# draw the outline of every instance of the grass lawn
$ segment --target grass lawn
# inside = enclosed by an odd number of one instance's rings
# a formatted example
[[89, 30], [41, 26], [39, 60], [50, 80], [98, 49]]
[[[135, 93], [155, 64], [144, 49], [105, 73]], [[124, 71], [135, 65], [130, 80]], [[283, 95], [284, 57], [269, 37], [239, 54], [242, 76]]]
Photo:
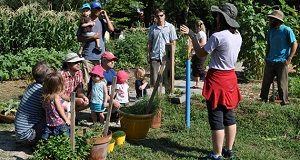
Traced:
[[[206, 106], [202, 95], [193, 95], [191, 102], [191, 121], [190, 130], [185, 127], [185, 104], [174, 105], [166, 101], [163, 102], [162, 127], [158, 129], [150, 129], [147, 138], [141, 141], [130, 141], [128, 139], [124, 145], [115, 147], [114, 151], [108, 154], [108, 159], [122, 159], [126, 160], [153, 159], [200, 159], [208, 154], [212, 150], [211, 137], [208, 121]], [[270, 160], [289, 159], [293, 160], [300, 159], [300, 115], [299, 108], [296, 102], [288, 106], [282, 107], [277, 104], [273, 104], [254, 101], [242, 100], [235, 111], [238, 128], [236, 139], [234, 147], [236, 159], [266, 159]]]

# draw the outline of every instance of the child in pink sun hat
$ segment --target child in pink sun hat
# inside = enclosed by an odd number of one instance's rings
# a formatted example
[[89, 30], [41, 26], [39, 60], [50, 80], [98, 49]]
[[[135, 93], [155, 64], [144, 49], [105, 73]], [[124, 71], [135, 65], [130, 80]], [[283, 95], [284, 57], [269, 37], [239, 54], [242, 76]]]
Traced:
[[107, 88], [105, 79], [103, 73], [104, 73], [104, 69], [100, 65], [96, 65], [89, 74], [91, 74], [90, 75], [92, 79], [92, 89], [89, 95], [90, 101], [91, 116], [93, 121], [93, 123], [97, 122], [97, 115], [100, 119], [100, 123], [104, 124], [104, 113], [103, 113], [106, 107], [108, 106], [107, 101]]
[[117, 77], [116, 92], [115, 90], [116, 95], [115, 99], [120, 103], [122, 107], [126, 107], [128, 105], [129, 101], [129, 86], [127, 80], [129, 79], [130, 75], [123, 70], [119, 70], [117, 73]]

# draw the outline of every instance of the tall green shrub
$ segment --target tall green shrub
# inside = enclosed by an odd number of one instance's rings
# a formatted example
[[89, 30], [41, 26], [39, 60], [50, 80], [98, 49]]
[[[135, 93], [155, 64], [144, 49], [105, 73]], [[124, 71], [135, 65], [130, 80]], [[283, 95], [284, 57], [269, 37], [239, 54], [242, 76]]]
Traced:
[[0, 39], [1, 41], [0, 46], [1, 50], [0, 53], [3, 54], [9, 53], [16, 54], [29, 47], [38, 47], [45, 48], [48, 50], [54, 49], [58, 51], [62, 50], [66, 50], [70, 49], [74, 51], [78, 49], [79, 45], [76, 39], [76, 32], [78, 25], [78, 20], [80, 15], [76, 12], [57, 12], [50, 10], [44, 10], [37, 2], [32, 4], [23, 6], [18, 9], [14, 11], [9, 8], [2, 6], [0, 8], [0, 25], [1, 29], [0, 34]]
[[106, 43], [106, 50], [111, 52], [115, 54], [118, 58], [119, 59], [116, 66], [118, 68], [128, 69], [131, 68], [142, 67], [148, 64], [146, 55], [147, 51], [148, 31], [141, 28], [137, 28], [137, 29], [128, 30], [124, 32], [125, 39], [121, 39], [111, 40]]
[[[298, 42], [300, 40], [299, 29], [300, 29], [299, 24], [300, 17], [297, 11], [293, 8], [287, 5], [284, 0], [280, 0], [281, 5], [275, 5], [271, 6], [267, 5], [260, 5], [251, 0], [244, 2], [240, 0], [236, 2], [239, 12], [239, 22], [241, 27], [239, 29], [243, 38], [243, 42], [239, 59], [243, 61], [243, 65], [245, 68], [246, 75], [251, 79], [262, 79], [265, 63], [265, 55], [267, 32], [269, 28], [267, 15], [271, 13], [276, 8], [282, 11], [285, 15], [284, 24], [292, 28], [297, 37]], [[293, 64], [299, 64], [300, 55], [296, 54], [292, 61]]]
[[26, 78], [31, 75], [31, 72], [32, 68], [35, 64], [36, 63], [41, 61], [45, 61], [49, 63], [52, 69], [57, 70], [61, 68], [63, 60], [64, 60], [66, 52], [60, 52], [53, 50], [48, 51], [44, 48], [28, 48], [20, 52], [15, 55], [9, 54], [0, 55], [0, 67], [1, 65], [0, 74], [0, 81], [11, 80]]

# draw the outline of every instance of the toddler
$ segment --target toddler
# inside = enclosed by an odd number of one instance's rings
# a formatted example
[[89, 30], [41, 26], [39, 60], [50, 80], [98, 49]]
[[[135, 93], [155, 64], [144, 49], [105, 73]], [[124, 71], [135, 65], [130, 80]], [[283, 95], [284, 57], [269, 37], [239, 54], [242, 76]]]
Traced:
[[[80, 25], [82, 28], [83, 33], [82, 36], [84, 36], [89, 37], [94, 35], [96, 33], [92, 31], [94, 30], [92, 29], [95, 24], [95, 22], [93, 22], [89, 16], [91, 13], [91, 8], [89, 4], [87, 3], [86, 3], [82, 5], [82, 16], [80, 20]], [[102, 50], [100, 46], [100, 39], [96, 39], [96, 44], [95, 49], [97, 49], [100, 53]], [[78, 54], [81, 58], [82, 56], [83, 47], [84, 47], [86, 43], [82, 43], [79, 50]]]
[[108, 106], [107, 101], [108, 94], [107, 89], [106, 82], [103, 74], [104, 70], [101, 65], [96, 65], [92, 70], [90, 73], [90, 75], [92, 79], [92, 89], [89, 95], [90, 101], [91, 116], [94, 124], [97, 122], [97, 117], [99, 117], [101, 125], [102, 124], [104, 124], [104, 112], [106, 107]]
[[145, 70], [142, 68], [137, 68], [134, 73], [136, 79], [135, 83], [136, 97], [138, 99], [146, 95], [147, 93], [146, 86], [147, 88], [148, 83], [145, 79]]
[[70, 107], [70, 103], [66, 101], [63, 100], [60, 96], [64, 91], [64, 82], [60, 72], [53, 72], [48, 75], [45, 78], [42, 90], [43, 102], [43, 108], [45, 109], [46, 115], [46, 121], [47, 125], [42, 136], [43, 139], [48, 139], [50, 135], [59, 135], [64, 133], [65, 131], [70, 137], [70, 117], [68, 117], [65, 113], [65, 108], [68, 108], [68, 112]]
[[115, 100], [119, 102], [121, 105], [121, 107], [126, 107], [128, 105], [129, 101], [129, 86], [127, 82], [128, 78], [129, 80], [130, 75], [123, 70], [121, 70], [117, 72], [117, 78], [116, 91]]

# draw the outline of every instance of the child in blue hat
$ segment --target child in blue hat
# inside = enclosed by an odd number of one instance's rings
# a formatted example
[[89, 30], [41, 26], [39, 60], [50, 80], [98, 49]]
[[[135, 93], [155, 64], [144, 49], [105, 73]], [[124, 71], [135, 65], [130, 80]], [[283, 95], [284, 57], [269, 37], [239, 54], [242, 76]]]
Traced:
[[[91, 11], [91, 6], [87, 3], [86, 3], [82, 5], [82, 16], [80, 20], [80, 25], [82, 28], [82, 32], [83, 30], [82, 36], [90, 37], [91, 36], [95, 35], [95, 32], [93, 32], [93, 29], [92, 29], [95, 24], [96, 23], [92, 21], [90, 17]], [[100, 39], [96, 39], [96, 44], [95, 49], [97, 49], [100, 53], [102, 50], [100, 46]], [[79, 50], [78, 54], [81, 58], [82, 56], [83, 47], [84, 47], [86, 43], [82, 43]]]

